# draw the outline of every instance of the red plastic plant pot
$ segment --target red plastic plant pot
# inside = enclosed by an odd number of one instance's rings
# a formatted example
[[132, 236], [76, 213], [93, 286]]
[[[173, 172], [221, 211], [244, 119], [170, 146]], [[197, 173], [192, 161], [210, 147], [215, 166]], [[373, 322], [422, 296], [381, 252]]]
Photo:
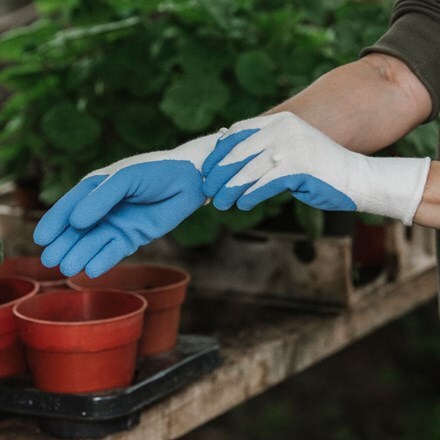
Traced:
[[77, 292], [70, 290], [60, 290], [33, 297], [19, 304], [14, 309], [17, 320], [20, 337], [26, 346], [28, 362], [34, 385], [44, 391], [58, 393], [85, 393], [129, 386], [132, 381], [135, 369], [137, 346], [142, 330], [144, 312], [147, 305], [146, 300], [138, 295], [116, 290], [105, 289]]
[[139, 347], [139, 356], [146, 356], [154, 355], [172, 350], [176, 344], [180, 321], [181, 307], [186, 295], [187, 288], [190, 280], [190, 275], [186, 272], [177, 268], [155, 265], [130, 264], [117, 266], [98, 278], [92, 279], [88, 278], [86, 274], [82, 273], [68, 280], [68, 285], [77, 290], [89, 288], [105, 288], [112, 287], [138, 293], [148, 301], [148, 307], [145, 317], [143, 333]]
[[40, 288], [40, 292], [44, 292], [55, 289], [66, 288], [66, 277], [62, 274], [58, 268], [47, 268], [43, 265], [38, 257], [16, 257], [12, 258], [6, 258], [0, 266], [0, 276], [22, 276], [31, 278], [39, 282]]
[[26, 364], [22, 345], [18, 337], [18, 333], [15, 316], [13, 314], [13, 307], [20, 302], [36, 294], [38, 290], [38, 283], [32, 280], [18, 277], [12, 278], [8, 278], [0, 277], [0, 377], [5, 377], [13, 375], [19, 375], [26, 372]]

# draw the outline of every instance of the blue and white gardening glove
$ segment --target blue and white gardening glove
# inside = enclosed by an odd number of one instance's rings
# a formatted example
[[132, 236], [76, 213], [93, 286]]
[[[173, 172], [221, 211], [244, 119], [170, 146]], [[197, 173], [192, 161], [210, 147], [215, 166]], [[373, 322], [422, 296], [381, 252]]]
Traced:
[[140, 247], [168, 233], [207, 201], [202, 189], [201, 167], [205, 159], [214, 148], [217, 140], [221, 136], [221, 132], [193, 140], [173, 150], [145, 153], [125, 159], [91, 173], [59, 200], [45, 215], [38, 224], [34, 233], [34, 239], [37, 244], [46, 247], [42, 255], [42, 263], [48, 267], [60, 266], [61, 271], [67, 276], [72, 276], [84, 269], [90, 277], [96, 277], [104, 273], [125, 257], [132, 254]]
[[325, 210], [366, 212], [398, 219], [409, 226], [421, 200], [430, 165], [430, 159], [368, 157], [345, 149], [292, 113], [283, 112], [238, 122], [225, 132], [203, 165], [202, 172], [205, 177], [204, 188], [206, 197], [213, 197], [214, 205], [221, 210], [227, 210], [235, 204], [242, 210], [249, 210], [259, 203], [288, 189], [295, 198], [313, 207]]

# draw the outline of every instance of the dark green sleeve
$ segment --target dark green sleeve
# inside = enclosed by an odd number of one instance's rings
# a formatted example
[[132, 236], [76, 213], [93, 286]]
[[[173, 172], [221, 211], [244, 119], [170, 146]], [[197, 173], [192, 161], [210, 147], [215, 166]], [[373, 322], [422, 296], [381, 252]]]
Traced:
[[360, 56], [375, 52], [383, 53], [394, 56], [405, 62], [408, 66], [418, 77], [427, 89], [431, 97], [433, 105], [433, 110], [428, 120], [431, 121], [437, 117], [440, 109], [440, 0], [398, 0], [395, 4], [389, 30], [372, 46], [362, 49]]

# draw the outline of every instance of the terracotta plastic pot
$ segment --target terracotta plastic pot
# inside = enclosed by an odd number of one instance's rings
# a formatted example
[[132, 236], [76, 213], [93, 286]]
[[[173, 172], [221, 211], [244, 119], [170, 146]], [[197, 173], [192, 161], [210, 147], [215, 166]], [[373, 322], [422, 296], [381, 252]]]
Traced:
[[22, 276], [31, 278], [39, 282], [40, 288], [40, 292], [44, 292], [55, 289], [66, 288], [66, 277], [62, 274], [58, 268], [47, 268], [43, 265], [38, 257], [17, 257], [15, 258], [6, 258], [0, 266], [0, 276]]
[[19, 340], [18, 335], [16, 320], [13, 314], [13, 307], [18, 303], [36, 294], [38, 290], [38, 283], [32, 280], [18, 277], [14, 278], [6, 278], [2, 277], [0, 280], [0, 377], [22, 374], [26, 372], [26, 366], [22, 344]]
[[106, 289], [108, 290], [88, 290], [80, 292], [69, 290], [60, 290], [33, 297], [17, 305], [14, 309], [17, 320], [20, 337], [26, 346], [29, 366], [35, 386], [43, 391], [58, 393], [84, 393], [128, 386], [132, 381], [135, 369], [137, 344], [142, 332], [143, 316], [147, 303], [141, 296], [121, 291]]
[[68, 280], [68, 286], [78, 290], [89, 288], [116, 288], [138, 293], [148, 301], [148, 308], [146, 312], [142, 337], [139, 346], [139, 356], [150, 356], [169, 351], [175, 347], [180, 322], [181, 306], [184, 301], [190, 278], [188, 273], [180, 269], [156, 265], [132, 264], [134, 265], [119, 265], [100, 277], [91, 279], [82, 273]]
[[353, 255], [353, 264], [367, 268], [384, 267], [386, 258], [385, 229], [384, 225], [372, 225], [357, 221], [355, 225], [355, 232], [353, 240], [353, 247], [352, 251]]

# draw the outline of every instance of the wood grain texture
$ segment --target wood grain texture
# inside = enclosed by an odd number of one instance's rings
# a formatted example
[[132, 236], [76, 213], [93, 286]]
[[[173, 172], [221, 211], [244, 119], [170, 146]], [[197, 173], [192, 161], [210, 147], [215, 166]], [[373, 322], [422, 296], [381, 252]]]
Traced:
[[[435, 267], [431, 267], [410, 278], [386, 286], [361, 298], [352, 309], [348, 309], [336, 316], [322, 315], [318, 316], [293, 313], [274, 314], [273, 318], [248, 324], [232, 335], [219, 334], [223, 347], [224, 364], [214, 372], [147, 410], [142, 415], [140, 424], [131, 431], [108, 436], [112, 440], [162, 440], [175, 439], [293, 375], [313, 365], [378, 328], [410, 311], [434, 297], [437, 291], [437, 279]], [[34, 422], [27, 419], [15, 419], [8, 421], [0, 422], [0, 440], [45, 440], [51, 438], [39, 432]]]

